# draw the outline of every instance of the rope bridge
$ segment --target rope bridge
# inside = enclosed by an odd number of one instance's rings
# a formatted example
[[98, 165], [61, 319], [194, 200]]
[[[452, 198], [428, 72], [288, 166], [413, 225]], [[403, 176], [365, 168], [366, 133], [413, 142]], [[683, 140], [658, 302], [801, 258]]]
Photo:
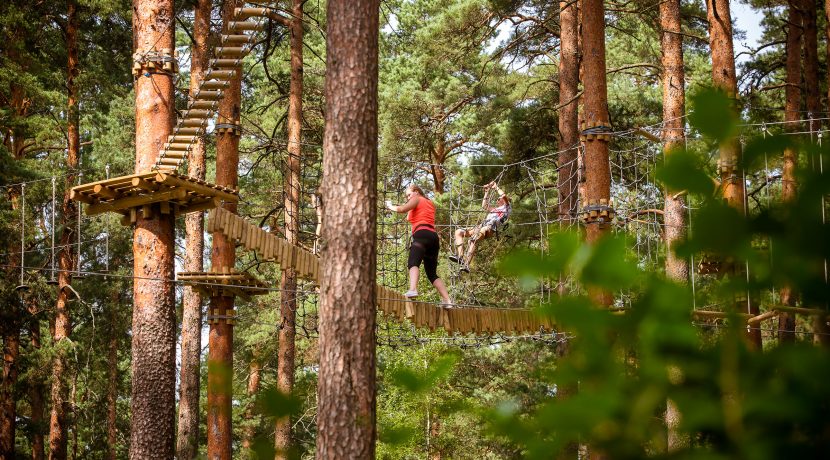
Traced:
[[[553, 331], [553, 325], [548, 318], [540, 317], [526, 309], [473, 308], [465, 307], [448, 308], [425, 302], [407, 300], [402, 294], [383, 286], [378, 286], [376, 297], [377, 308], [387, 316], [401, 320], [407, 319], [416, 326], [434, 330], [442, 328], [449, 333], [476, 334], [503, 333], [533, 333], [543, 331]], [[235, 241], [248, 251], [257, 251], [264, 259], [278, 262], [281, 270], [295, 269], [300, 277], [319, 283], [319, 258], [311, 252], [301, 247], [289, 244], [284, 240], [237, 215], [220, 207], [212, 210], [208, 215], [207, 232], [218, 232]], [[179, 281], [187, 285], [190, 274], [179, 274]], [[214, 275], [219, 283], [224, 275], [218, 272]]]

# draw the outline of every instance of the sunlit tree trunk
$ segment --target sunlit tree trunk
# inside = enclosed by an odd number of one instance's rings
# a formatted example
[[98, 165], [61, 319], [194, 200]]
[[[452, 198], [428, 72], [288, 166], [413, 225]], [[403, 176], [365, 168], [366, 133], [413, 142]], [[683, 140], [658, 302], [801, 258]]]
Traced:
[[[604, 32], [605, 28], [604, 5], [602, 0], [584, 0], [583, 23], [582, 38], [583, 36], [584, 84], [585, 90], [583, 120], [588, 128], [610, 125], [607, 100], [605, 41]], [[605, 138], [587, 138], [585, 142], [585, 204], [594, 203], [610, 202], [610, 167], [608, 153], [608, 144]], [[593, 245], [610, 231], [610, 222], [600, 219], [586, 222], [586, 241]], [[610, 292], [597, 290], [591, 296], [598, 304], [610, 306], [614, 298]]]
[[[798, 132], [802, 126], [796, 121], [800, 119], [801, 97], [801, 81], [802, 73], [801, 56], [803, 37], [802, 4], [803, 0], [793, 0], [788, 3], [788, 18], [786, 28], [786, 75], [785, 98], [785, 127], [788, 132]], [[796, 171], [798, 164], [798, 150], [794, 148], [785, 148], [783, 156], [782, 185], [782, 200], [786, 203], [795, 201], [797, 192]], [[783, 342], [791, 342], [795, 340], [795, 314], [786, 312], [781, 312], [778, 317], [778, 339]], [[790, 285], [783, 285], [780, 291], [781, 304], [788, 306], [795, 306], [797, 296]]]
[[247, 394], [252, 402], [245, 412], [245, 419], [248, 423], [243, 432], [243, 450], [248, 453], [252, 449], [256, 433], [256, 425], [254, 421], [256, 410], [254, 402], [255, 396], [258, 392], [260, 387], [262, 367], [259, 357], [255, 353], [249, 365], [249, 375], [247, 385]]
[[[659, 9], [660, 13], [663, 117], [663, 129], [662, 133], [664, 160], [676, 151], [685, 147], [685, 80], [683, 46], [681, 31], [681, 5], [679, 0], [667, 0], [660, 3]], [[665, 189], [664, 216], [666, 251], [665, 271], [668, 278], [681, 283], [686, 283], [689, 275], [689, 264], [685, 259], [677, 256], [674, 250], [675, 245], [686, 237], [685, 195], [676, 190]], [[665, 417], [667, 432], [667, 450], [674, 451], [681, 447], [687, 441], [677, 432], [681, 416], [675, 403], [668, 399]]]
[[[31, 411], [31, 423], [34, 428], [31, 440], [32, 460], [41, 460], [45, 458], [44, 432], [43, 428], [45, 411], [45, 385], [40, 371], [33, 369], [30, 373], [29, 392]], [[38, 301], [31, 298], [28, 303], [28, 311], [31, 315], [30, 322], [30, 340], [31, 350], [35, 353], [39, 353], [42, 345], [41, 327], [39, 318], [37, 316], [39, 312]]]
[[320, 459], [374, 459], [376, 434], [375, 339], [377, 156], [378, 129], [377, 122], [379, 1], [375, 0], [331, 0], [327, 8], [326, 100], [323, 175], [323, 245], [321, 261], [320, 324], [320, 365], [318, 389], [318, 431], [316, 457]]
[[71, 329], [70, 313], [68, 304], [70, 291], [67, 287], [72, 283], [71, 271], [75, 269], [77, 263], [70, 245], [75, 237], [75, 226], [71, 224], [77, 213], [76, 204], [69, 198], [69, 190], [74, 184], [76, 171], [79, 165], [80, 148], [78, 103], [75, 79], [79, 71], [77, 40], [78, 26], [77, 5], [75, 0], [68, 0], [67, 5], [66, 41], [68, 57], [66, 86], [68, 95], [67, 126], [68, 144], [66, 166], [70, 174], [65, 181], [66, 187], [63, 199], [61, 220], [63, 230], [60, 241], [61, 246], [58, 255], [58, 293], [54, 319], [53, 342], [56, 349], [52, 365], [51, 406], [49, 440], [49, 459], [65, 459], [67, 455], [67, 413], [70, 405], [67, 400], [68, 390], [66, 379], [68, 346]]
[[[232, 456], [232, 389], [233, 367], [233, 325], [227, 320], [221, 319], [210, 324], [209, 341], [207, 395], [207, 446], [208, 458], [212, 460], [230, 460]], [[239, 142], [238, 130], [228, 130], [216, 136], [216, 184], [234, 189], [238, 188]], [[238, 123], [241, 115], [241, 72], [237, 72], [219, 104], [218, 117], [220, 123]], [[220, 232], [214, 232], [212, 241], [211, 264], [213, 269], [233, 268], [235, 264], [235, 243]], [[226, 296], [212, 296], [209, 302], [210, 313], [225, 316], [234, 310], [234, 297]], [[223, 33], [229, 33], [229, 22], [233, 20], [233, 9], [242, 5], [241, 0], [227, 0], [223, 7]], [[237, 213], [237, 204], [233, 202], [224, 204], [225, 209], [233, 213]]]
[[577, 211], [578, 196], [577, 191], [577, 149], [579, 141], [578, 111], [579, 61], [578, 34], [578, 13], [576, 1], [560, 1], [560, 51], [559, 74], [559, 98], [560, 102], [558, 126], [560, 137], [559, 150], [570, 149], [560, 153], [557, 161], [558, 173], [557, 183], [558, 197], [558, 217], [561, 223], [566, 226], [570, 225], [575, 218]]
[[[130, 458], [172, 458], [175, 450], [176, 323], [174, 291], [174, 220], [172, 214], [162, 214], [157, 206], [151, 217], [141, 214], [135, 226], [133, 240], [133, 255], [134, 261], [131, 369], [131, 415]], [[136, 117], [136, 172], [146, 172], [154, 165], [163, 146], [172, 132], [174, 100], [172, 75], [164, 73], [151, 73], [137, 78], [135, 85]], [[174, 48], [174, 0], [133, 0], [134, 52], [143, 53]]]
[[[302, 121], [303, 75], [303, 0], [292, 0], [292, 11], [290, 23], [290, 64], [291, 68], [287, 127], [288, 143], [287, 173], [284, 188], [285, 226], [285, 238], [291, 244], [299, 244], [299, 220], [301, 192]], [[277, 387], [281, 393], [292, 394], [294, 383], [296, 320], [297, 298], [297, 275], [295, 269], [290, 269], [282, 271], [281, 290], [281, 326], [279, 336]], [[275, 430], [275, 446], [278, 458], [287, 458], [289, 450], [292, 446], [291, 416], [277, 418]]]
[[[198, 453], [199, 439], [199, 419], [201, 336], [202, 323], [201, 318], [202, 299], [201, 294], [190, 286], [184, 286], [182, 301], [181, 359], [176, 451], [178, 459], [187, 460], [195, 458]], [[190, 95], [195, 96], [206, 72], [208, 61], [208, 43], [210, 32], [211, 0], [198, 0], [195, 6], [191, 58]], [[184, 270], [191, 272], [203, 271], [204, 231], [203, 213], [190, 213], [185, 216], [185, 253]], [[200, 137], [192, 145], [188, 158], [188, 175], [203, 180], [205, 179], [205, 158], [206, 148], [204, 138]]]

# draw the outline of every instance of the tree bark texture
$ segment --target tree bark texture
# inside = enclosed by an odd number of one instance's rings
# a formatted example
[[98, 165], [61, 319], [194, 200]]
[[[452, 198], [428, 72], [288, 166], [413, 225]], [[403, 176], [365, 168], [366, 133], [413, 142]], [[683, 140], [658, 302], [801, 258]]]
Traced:
[[0, 388], [0, 413], [2, 417], [0, 421], [0, 458], [15, 459], [16, 408], [17, 399], [15, 393], [19, 371], [20, 343], [20, 326], [18, 321], [14, 319], [3, 325], [3, 365], [2, 384]]
[[74, 173], [79, 166], [80, 150], [79, 119], [77, 95], [75, 80], [79, 72], [77, 33], [78, 29], [77, 4], [75, 0], [68, 0], [67, 5], [66, 41], [68, 58], [67, 69], [67, 84], [68, 101], [67, 114], [68, 124], [67, 128], [68, 144], [66, 166], [70, 174], [66, 178], [62, 207], [61, 223], [63, 227], [58, 255], [58, 293], [55, 311], [52, 340], [56, 348], [52, 365], [51, 404], [49, 439], [49, 459], [65, 459], [67, 455], [67, 431], [68, 427], [67, 414], [69, 410], [68, 391], [66, 376], [69, 338], [71, 334], [71, 322], [68, 300], [71, 291], [67, 288], [72, 282], [71, 272], [76, 269], [77, 261], [70, 246], [76, 236], [73, 219], [77, 214], [76, 204], [70, 199], [69, 192], [75, 181]]
[[[176, 324], [174, 289], [174, 220], [171, 214], [161, 214], [160, 209], [154, 205], [152, 215], [139, 217], [134, 230], [133, 252], [134, 260], [134, 304], [132, 321], [131, 414], [130, 458], [172, 458], [175, 452], [174, 437], [175, 430]], [[174, 101], [172, 76], [162, 73], [153, 73], [136, 79], [136, 172], [146, 172], [152, 167], [172, 130]], [[174, 48], [174, 6], [172, 0], [133, 0], [134, 51], [141, 53]]]
[[[33, 460], [43, 460], [45, 457], [45, 447], [44, 443], [45, 385], [41, 372], [33, 370], [30, 371], [29, 392], [31, 411], [31, 423], [34, 428], [31, 439], [32, 457]], [[30, 320], [30, 343], [32, 351], [36, 353], [41, 349], [42, 343], [42, 339], [40, 321], [37, 316], [39, 312], [38, 305], [36, 300], [29, 300], [28, 311], [32, 316]]]
[[[208, 376], [207, 387], [207, 451], [209, 460], [230, 460], [232, 456], [232, 386], [233, 364], [233, 326], [228, 320], [220, 319], [211, 322], [209, 334]], [[236, 189], [238, 185], [239, 137], [233, 129], [217, 135], [216, 140], [217, 158], [216, 171], [216, 184]], [[241, 78], [238, 71], [218, 106], [218, 117], [221, 123], [235, 123], [240, 119], [241, 87]], [[211, 257], [211, 264], [214, 269], [233, 268], [235, 264], [235, 243], [219, 232], [213, 234]], [[209, 309], [212, 315], [227, 316], [234, 308], [234, 297], [211, 297]], [[233, 17], [234, 8], [242, 6], [241, 0], [227, 0], [223, 7], [223, 31], [228, 34], [228, 26]], [[233, 202], [224, 204], [225, 209], [233, 213], [237, 213], [237, 204]]]
[[[607, 85], [606, 76], [604, 4], [601, 0], [584, 0], [583, 21], [583, 30], [584, 84], [585, 90], [583, 119], [588, 127], [601, 125], [610, 126], [607, 99]], [[589, 139], [585, 141], [585, 157], [586, 203], [610, 200], [610, 169], [607, 140]], [[610, 223], [603, 220], [597, 220], [586, 224], [586, 242], [595, 243], [610, 231]], [[601, 305], [611, 305], [613, 298], [611, 293], [603, 291], [591, 292], [591, 297]]]
[[[662, 77], [663, 95], [663, 127], [662, 136], [664, 157], [668, 158], [675, 150], [685, 148], [685, 79], [680, 7], [680, 0], [668, 0], [660, 3], [661, 43], [663, 73]], [[667, 247], [666, 272], [668, 278], [685, 283], [689, 275], [689, 265], [685, 259], [677, 257], [673, 249], [674, 245], [685, 238], [686, 230], [685, 207], [685, 199], [683, 194], [678, 194], [676, 190], [666, 190], [664, 209], [665, 239]]]
[[375, 0], [331, 0], [327, 7], [327, 73], [325, 91], [326, 100], [323, 175], [323, 246], [321, 259], [320, 328], [320, 370], [318, 388], [318, 414], [317, 459], [374, 459], [376, 434], [375, 299], [376, 283], [377, 119], [379, 2]]
[[577, 98], [579, 82], [578, 13], [576, 2], [560, 1], [560, 51], [559, 74], [559, 98], [561, 106], [559, 112], [558, 128], [560, 133], [559, 154], [557, 161], [558, 218], [563, 225], [569, 226], [577, 216], [578, 194], [577, 158], [579, 138], [578, 107], [579, 107]]
[[115, 303], [111, 306], [110, 323], [107, 352], [107, 460], [116, 460], [117, 456], [117, 405], [119, 380], [118, 363], [119, 332], [117, 326], [115, 309], [120, 306], [120, 295], [117, 294]]
[[[187, 460], [195, 458], [198, 453], [201, 343], [201, 318], [202, 298], [200, 293], [188, 285], [183, 288], [182, 309], [181, 360], [176, 449], [178, 459]], [[191, 62], [190, 95], [195, 95], [207, 69], [209, 55], [208, 44], [210, 32], [211, 0], [199, 0], [195, 5]], [[202, 213], [190, 213], [185, 216], [185, 253], [184, 270], [198, 272], [203, 270], [204, 232], [204, 222]], [[206, 149], [204, 137], [196, 140], [189, 153], [188, 162], [188, 175], [203, 180], [205, 179], [205, 161]]]
[[[660, 3], [659, 9], [661, 34], [663, 103], [663, 128], [662, 133], [664, 160], [674, 152], [685, 147], [685, 80], [683, 47], [681, 31], [681, 7], [680, 0], [667, 0]], [[689, 275], [689, 263], [675, 254], [674, 246], [686, 238], [685, 195], [668, 189], [665, 192], [664, 209], [665, 241], [667, 246], [665, 268], [667, 278], [680, 283], [686, 283]], [[665, 416], [665, 421], [667, 432], [667, 448], [669, 452], [679, 449], [687, 441], [677, 432], [681, 414], [672, 400], [668, 400]]]
[[[817, 31], [817, 14], [818, 8], [816, 0], [801, 0], [803, 7], [802, 17], [803, 21], [804, 79], [804, 84], [806, 104], [806, 108], [808, 112], [808, 117], [817, 119], [823, 117], [821, 110], [821, 99], [818, 66], [819, 68], [818, 54]], [[809, 127], [811, 131], [816, 131], [820, 129], [821, 122], [812, 120]]]
[[[712, 61], [713, 86], [722, 90], [731, 98], [737, 98], [737, 79], [736, 75], [729, 0], [707, 0], [707, 16], [709, 24], [709, 35]], [[728, 170], [721, 168], [721, 175], [722, 193], [728, 204], [743, 214], [744, 210], [744, 196], [745, 192], [740, 172], [735, 168]], [[741, 147], [737, 138], [720, 145], [720, 159], [722, 164], [735, 165], [740, 164], [741, 154]]]
[[[712, 65], [713, 85], [723, 91], [731, 98], [735, 100], [734, 108], [737, 112], [737, 82], [729, 0], [706, 0]], [[741, 168], [742, 148], [738, 137], [721, 143], [719, 151], [720, 165], [720, 179], [722, 195], [727, 204], [738, 211], [741, 215], [745, 215], [745, 185]], [[738, 310], [746, 310], [749, 314], [757, 315], [759, 311], [757, 304], [737, 296], [734, 307]], [[760, 328], [748, 328], [747, 340], [759, 350], [761, 346]], [[726, 261], [723, 270], [736, 276], [745, 276], [745, 272], [739, 268], [735, 261]]]
[[[800, 130], [802, 126], [797, 122], [800, 118], [802, 65], [801, 56], [803, 37], [802, 0], [790, 0], [788, 4], [788, 16], [786, 30], [786, 62], [785, 111], [784, 118], [786, 131], [794, 133]], [[795, 201], [797, 192], [796, 171], [798, 165], [798, 148], [785, 148], [783, 155], [782, 182], [782, 201], [786, 203]], [[795, 338], [795, 313], [781, 312], [778, 317], [778, 339], [783, 342], [793, 342]], [[791, 286], [783, 285], [780, 291], [780, 299], [782, 304], [788, 306], [794, 306], [796, 302], [796, 296]]]
[[256, 353], [251, 359], [249, 366], [249, 376], [247, 384], [247, 394], [252, 402], [245, 412], [245, 419], [248, 424], [244, 427], [242, 444], [244, 452], [249, 452], [253, 448], [253, 444], [256, 434], [256, 424], [254, 420], [256, 412], [254, 401], [255, 397], [259, 390], [261, 381], [262, 364]]
[[[287, 127], [288, 145], [287, 174], [285, 174], [284, 195], [285, 219], [285, 237], [289, 244], [298, 244], [301, 190], [302, 117], [303, 77], [303, 0], [292, 0], [292, 10], [290, 26], [290, 64], [291, 68]], [[295, 270], [289, 269], [282, 272], [280, 313], [281, 317], [281, 326], [279, 334], [277, 389], [284, 394], [292, 394], [294, 383], [297, 290], [297, 275]], [[277, 419], [275, 430], [275, 446], [278, 458], [287, 458], [292, 445], [291, 420], [290, 415]]]

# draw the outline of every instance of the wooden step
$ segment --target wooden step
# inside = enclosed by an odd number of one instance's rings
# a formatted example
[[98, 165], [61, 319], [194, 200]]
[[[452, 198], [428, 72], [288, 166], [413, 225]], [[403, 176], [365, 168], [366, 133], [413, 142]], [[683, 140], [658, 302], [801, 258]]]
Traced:
[[269, 8], [263, 8], [245, 7], [243, 8], [234, 8], [234, 17], [238, 19], [243, 20], [252, 17], [267, 17], [275, 11]]
[[176, 130], [174, 135], [169, 136], [168, 141], [169, 143], [171, 138], [175, 137], [190, 136], [197, 137], [202, 134], [203, 129], [201, 125], [198, 127], [180, 127]]
[[220, 59], [235, 58], [240, 58], [247, 54], [247, 49], [243, 47], [216, 47], [216, 57]]
[[221, 98], [224, 92], [220, 90], [212, 91], [201, 89], [195, 94], [194, 99], [213, 100], [217, 100]]
[[241, 65], [241, 61], [238, 59], [211, 59], [209, 66], [210, 68], [219, 69], [237, 68]]
[[236, 74], [236, 70], [227, 70], [209, 69], [205, 76], [205, 80], [217, 79], [218, 80], [229, 80], [233, 78]]
[[184, 118], [198, 118], [203, 119], [208, 118], [212, 116], [212, 110], [207, 110], [195, 109], [197, 110], [190, 109], [185, 112]]
[[167, 150], [169, 151], [164, 151], [160, 152], [165, 154], [163, 157], [160, 156], [160, 158], [169, 158], [180, 160], [181, 159], [186, 158], [188, 152], [184, 151], [171, 151]]
[[192, 101], [189, 107], [189, 111], [190, 110], [213, 109], [217, 104], [217, 100], [204, 100], [199, 99]]
[[212, 90], [227, 89], [231, 84], [227, 81], [219, 80], [211, 80], [207, 81], [203, 81], [200, 86], [200, 91], [208, 90]]
[[230, 21], [228, 24], [228, 30], [233, 32], [252, 31], [263, 31], [266, 26], [266, 22], [244, 21]]
[[220, 41], [223, 46], [229, 45], [233, 45], [246, 44], [251, 42], [254, 36], [242, 34], [237, 35], [235, 34], [222, 34]]
[[162, 165], [176, 166], [180, 164], [181, 164], [183, 158], [174, 158], [164, 157], [166, 158], [162, 158], [156, 163]]
[[191, 144], [189, 143], [165, 143], [164, 145], [164, 149], [169, 151], [173, 151], [177, 150], [186, 151], [190, 149]]
[[179, 122], [179, 126], [183, 127], [194, 128], [198, 127], [201, 131], [206, 124], [206, 118], [201, 118], [191, 117], [189, 118], [182, 118]]
[[164, 145], [173, 144], [184, 144], [191, 145], [197, 138], [197, 136], [172, 135], [168, 137], [168, 142]]

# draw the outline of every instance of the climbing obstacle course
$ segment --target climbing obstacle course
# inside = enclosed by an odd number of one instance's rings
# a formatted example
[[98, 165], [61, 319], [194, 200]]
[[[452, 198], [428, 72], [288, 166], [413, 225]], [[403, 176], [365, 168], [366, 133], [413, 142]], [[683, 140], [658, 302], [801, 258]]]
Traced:
[[[379, 285], [376, 294], [376, 304], [379, 310], [389, 317], [399, 320], [407, 319], [417, 327], [433, 329], [443, 328], [448, 333], [469, 334], [516, 333], [527, 332], [532, 333], [553, 331], [554, 327], [549, 318], [538, 316], [526, 309], [506, 309], [479, 307], [459, 307], [449, 308], [430, 303], [410, 300], [398, 292]], [[264, 259], [278, 262], [281, 270], [295, 269], [300, 277], [319, 282], [319, 258], [308, 250], [292, 245], [241, 217], [222, 208], [216, 208], [209, 212], [207, 228], [209, 232], [218, 232], [236, 241], [246, 250], [259, 252]]]
[[87, 204], [86, 214], [91, 216], [113, 211], [122, 215], [121, 224], [128, 225], [135, 223], [139, 212], [146, 218], [151, 218], [156, 203], [159, 213], [178, 215], [194, 212], [199, 212], [214, 208], [220, 205], [222, 201], [235, 202], [239, 199], [236, 190], [211, 184], [201, 180], [171, 172], [148, 172], [139, 174], [118, 177], [72, 187], [70, 194], [71, 199]]

